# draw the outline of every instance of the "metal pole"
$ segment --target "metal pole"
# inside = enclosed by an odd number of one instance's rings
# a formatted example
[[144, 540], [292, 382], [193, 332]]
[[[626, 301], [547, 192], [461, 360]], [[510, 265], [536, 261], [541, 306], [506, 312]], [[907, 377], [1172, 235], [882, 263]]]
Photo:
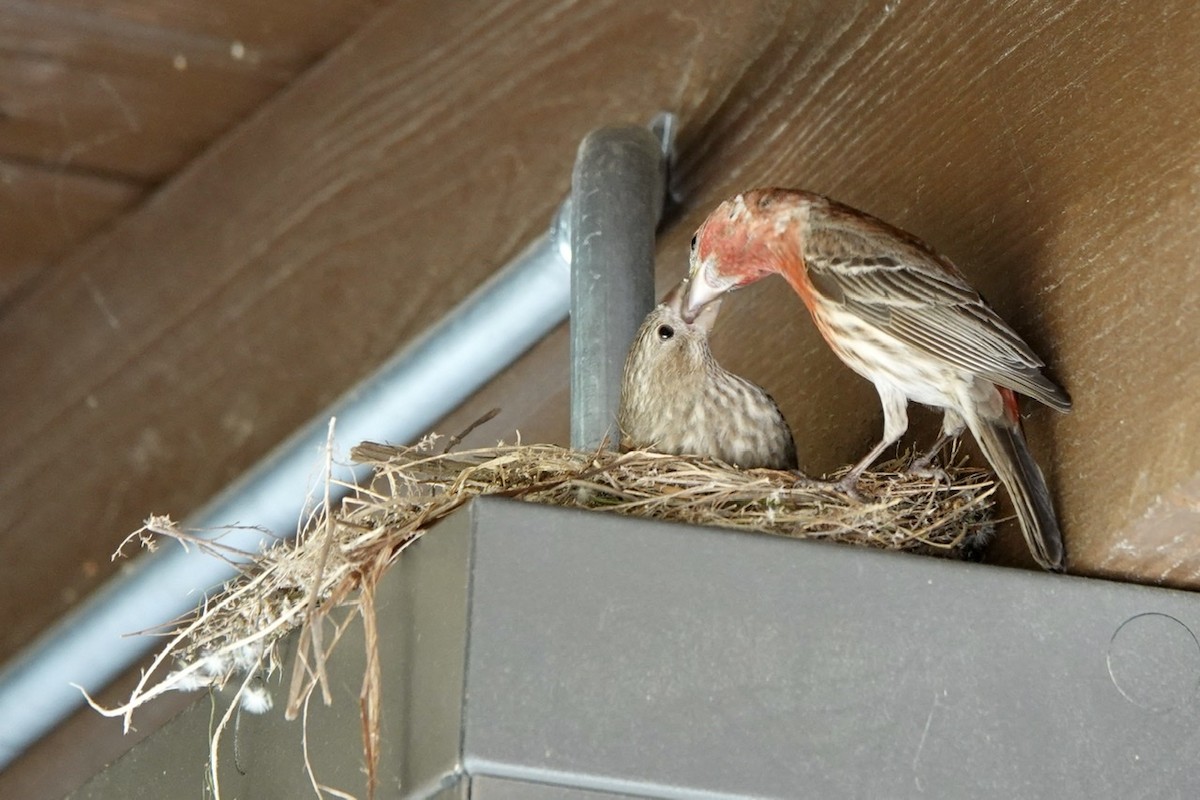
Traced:
[[638, 126], [601, 128], [585, 138], [579, 149], [573, 175], [571, 203], [572, 266], [571, 271], [571, 446], [576, 449], [596, 449], [607, 438], [609, 448], [615, 448], [619, 437], [616, 420], [624, 359], [637, 328], [654, 303], [655, 231], [663, 210], [673, 118], [665, 114], [654, 122], [659, 134]]

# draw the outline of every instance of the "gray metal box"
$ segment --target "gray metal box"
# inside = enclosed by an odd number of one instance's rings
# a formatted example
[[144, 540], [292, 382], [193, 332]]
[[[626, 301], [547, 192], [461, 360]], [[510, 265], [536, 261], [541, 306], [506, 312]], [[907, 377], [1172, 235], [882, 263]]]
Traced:
[[[1200, 718], [1198, 712], [1200, 597], [1186, 593], [483, 498], [436, 528], [402, 557], [378, 592], [384, 680], [383, 769], [379, 797], [430, 798], [864, 798], [1194, 798], [1200, 795]], [[193, 797], [203, 784], [211, 708], [201, 702], [73, 795], [79, 798]], [[300, 797], [312, 791], [301, 765], [300, 726], [272, 715], [242, 718], [236, 770], [230, 741], [223, 754], [223, 797]], [[321, 781], [363, 796], [358, 692], [363, 662], [360, 637], [342, 642], [332, 665], [338, 699], [330, 710], [312, 702], [308, 746]]]

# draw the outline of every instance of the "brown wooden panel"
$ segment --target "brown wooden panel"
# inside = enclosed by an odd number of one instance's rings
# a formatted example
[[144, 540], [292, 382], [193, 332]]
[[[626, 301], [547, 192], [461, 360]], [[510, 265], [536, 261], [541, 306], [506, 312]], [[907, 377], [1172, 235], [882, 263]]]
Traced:
[[114, 23], [130, 24], [147, 29], [158, 29], [171, 36], [185, 33], [194, 38], [207, 37], [227, 55], [236, 41], [244, 48], [243, 59], [252, 64], [272, 64], [294, 72], [301, 70], [367, 21], [387, 0], [257, 0], [251, 3], [244, 0], [106, 0], [101, 5], [92, 0], [38, 0], [38, 5], [87, 14]]
[[[1200, 13], [1186, 0], [1160, 4], [1152, 19], [1138, 3], [1027, 3], [992, 12], [987, 4], [768, 3], [727, 12], [701, 2], [649, 7], [618, 2], [512, 3], [447, 9], [432, 1], [398, 5], [110, 234], [82, 249], [0, 323], [0, 371], [23, 377], [0, 401], [0, 449], [9, 464], [0, 480], [0, 554], [25, 568], [1, 590], [2, 652], [10, 652], [68, 604], [46, 587], [82, 592], [104, 576], [111, 545], [150, 510], [183, 515], [464, 295], [542, 228], [564, 189], [578, 139], [596, 124], [643, 120], [662, 106], [680, 111], [687, 211], [661, 244], [661, 283], [680, 276], [690, 231], [724, 195], [761, 183], [796, 184], [835, 195], [913, 230], [949, 254], [1049, 361], [1078, 403], [1070, 418], [1031, 409], [1029, 432], [1058, 492], [1074, 570], [1195, 587], [1200, 581], [1200, 551], [1137, 521], [1156, 508], [1195, 516], [1200, 379], [1196, 370], [1200, 293], [1194, 267], [1200, 98], [1193, 85]], [[880, 432], [875, 394], [821, 346], [799, 302], [780, 286], [765, 284], [729, 299], [717, 330], [716, 349], [727, 365], [765, 384], [782, 403], [808, 466], [823, 469], [856, 457]], [[565, 346], [552, 338], [440, 428], [454, 430], [493, 404], [508, 409], [477, 437], [565, 440]]]
[[35, 2], [0, 0], [0, 155], [43, 163], [57, 168], [67, 166], [156, 180], [171, 174], [227, 128], [238, 121], [360, 25], [379, 3], [374, 0], [306, 1], [299, 3], [151, 3], [134, 1], [104, 5], [66, 0]]
[[63, 255], [73, 246], [106, 225], [141, 196], [142, 187], [134, 183], [60, 170], [50, 170], [39, 166], [0, 161], [0, 268], [0, 308], [4, 307], [13, 292], [42, 269]]
[[252, 65], [231, 55], [228, 42], [125, 25], [98, 24], [103, 18], [19, 3], [8, 6], [0, 18], [0, 156], [42, 163], [55, 168], [79, 168], [149, 180], [164, 178], [196, 154], [207, 143], [280, 88], [293, 74], [278, 67]]

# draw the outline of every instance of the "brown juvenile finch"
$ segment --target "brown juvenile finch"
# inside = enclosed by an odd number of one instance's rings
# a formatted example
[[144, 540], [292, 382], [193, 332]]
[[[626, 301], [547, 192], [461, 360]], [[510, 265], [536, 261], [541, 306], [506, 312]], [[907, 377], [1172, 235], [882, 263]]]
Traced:
[[647, 449], [665, 453], [705, 456], [742, 468], [796, 469], [797, 457], [791, 432], [776, 403], [762, 388], [721, 368], [711, 354], [707, 338], [720, 303], [711, 303], [689, 323], [681, 317], [682, 283], [647, 316], [635, 338], [626, 359], [618, 419], [622, 449]]
[[1030, 551], [1046, 569], [1062, 570], [1065, 552], [1047, 484], [1022, 435], [1017, 393], [1025, 394], [1065, 413], [1072, 405], [1067, 393], [1040, 372], [1044, 364], [1019, 335], [988, 307], [955, 266], [916, 237], [867, 214], [813, 193], [768, 187], [740, 194], [716, 207], [693, 238], [690, 279], [682, 317], [692, 319], [723, 293], [778, 272], [804, 301], [820, 333], [842, 361], [876, 386], [884, 412], [884, 437], [847, 475], [845, 485], [852, 489], [862, 471], [906, 431], [908, 400], [944, 409], [942, 436], [923, 462], [923, 467], [946, 440], [969, 428], [1010, 495]]

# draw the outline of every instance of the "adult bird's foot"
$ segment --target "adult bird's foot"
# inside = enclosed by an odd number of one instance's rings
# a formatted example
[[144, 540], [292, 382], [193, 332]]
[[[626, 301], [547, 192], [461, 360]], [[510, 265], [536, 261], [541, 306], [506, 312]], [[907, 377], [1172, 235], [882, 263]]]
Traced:
[[945, 469], [934, 465], [934, 459], [940, 455], [946, 443], [958, 435], [954, 433], [947, 433], [943, 432], [931, 448], [918, 458], [904, 471], [908, 474], [920, 477], [930, 478], [937, 482], [951, 483], [949, 475]]
[[817, 490], [827, 492], [831, 491], [841, 493], [856, 502], [863, 502], [866, 498], [857, 490], [857, 479], [852, 481], [848, 480], [849, 476], [836, 480], [812, 478], [797, 470], [792, 470], [791, 474], [796, 478], [792, 488], [799, 489]]
[[799, 469], [792, 469], [787, 471], [793, 479], [792, 488], [803, 489], [813, 489], [822, 488], [827, 482], [817, 479], [812, 478]]
[[948, 473], [944, 468], [931, 464], [932, 460], [928, 457], [922, 457], [913, 462], [905, 471], [907, 474], [919, 477], [929, 478], [933, 480], [937, 483], [944, 483], [948, 485], [952, 482]]
[[814, 478], [809, 476], [800, 470], [788, 470], [794, 481], [791, 488], [803, 489], [824, 490], [840, 490], [840, 482], [823, 479]]
[[858, 471], [852, 471], [840, 479], [832, 484], [834, 488], [856, 502], [864, 502], [865, 498], [858, 488], [858, 483], [861, 473]]

